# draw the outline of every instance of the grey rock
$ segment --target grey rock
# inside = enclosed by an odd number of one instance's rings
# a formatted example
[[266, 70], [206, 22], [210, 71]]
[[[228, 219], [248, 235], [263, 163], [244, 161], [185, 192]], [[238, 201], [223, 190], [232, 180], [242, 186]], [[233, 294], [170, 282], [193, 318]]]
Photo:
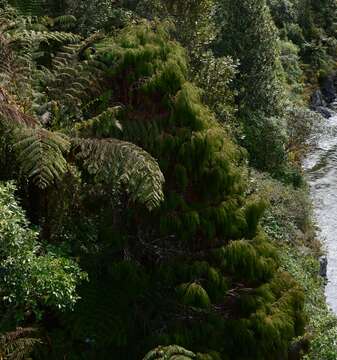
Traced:
[[320, 268], [319, 273], [320, 276], [326, 279], [327, 277], [327, 269], [328, 261], [326, 256], [321, 256], [319, 260], [320, 264]]
[[317, 107], [314, 110], [319, 113], [325, 118], [327, 119], [331, 117], [332, 115], [332, 114], [329, 108], [321, 106]]
[[322, 90], [316, 90], [311, 97], [311, 108], [314, 110], [319, 107], [326, 107], [327, 105], [326, 101], [325, 100], [321, 91]]
[[335, 75], [330, 75], [332, 76], [328, 76], [323, 82], [321, 91], [324, 98], [327, 103], [331, 103], [335, 101], [336, 97], [336, 93], [335, 80]]

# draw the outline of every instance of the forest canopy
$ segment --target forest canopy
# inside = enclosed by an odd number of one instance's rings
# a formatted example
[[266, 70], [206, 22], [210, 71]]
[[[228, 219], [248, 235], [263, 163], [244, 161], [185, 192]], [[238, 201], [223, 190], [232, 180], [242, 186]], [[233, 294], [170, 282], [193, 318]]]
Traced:
[[280, 247], [264, 222], [265, 211], [270, 205], [270, 198], [252, 190], [252, 172], [265, 172], [280, 188], [289, 187], [299, 195], [305, 185], [299, 162], [311, 124], [321, 117], [308, 109], [310, 93], [334, 70], [336, 58], [336, 1], [288, 0], [243, 0], [239, 2], [228, 0], [120, 0], [2, 1], [0, 5], [0, 291], [1, 329], [0, 358], [69, 359], [262, 359], [288, 359], [295, 346], [303, 356], [306, 350], [307, 316], [303, 286], [283, 267]]

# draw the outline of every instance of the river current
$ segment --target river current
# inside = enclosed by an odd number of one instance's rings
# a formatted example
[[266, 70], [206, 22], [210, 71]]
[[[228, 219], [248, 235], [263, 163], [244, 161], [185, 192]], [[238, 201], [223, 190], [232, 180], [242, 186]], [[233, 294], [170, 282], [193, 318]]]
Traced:
[[313, 200], [314, 212], [315, 219], [319, 228], [320, 234], [327, 256], [328, 261], [327, 274], [327, 284], [325, 289], [327, 302], [333, 311], [337, 314], [337, 113], [330, 118], [325, 120], [317, 127], [311, 140], [311, 149], [305, 159], [303, 165], [310, 188], [311, 195]]

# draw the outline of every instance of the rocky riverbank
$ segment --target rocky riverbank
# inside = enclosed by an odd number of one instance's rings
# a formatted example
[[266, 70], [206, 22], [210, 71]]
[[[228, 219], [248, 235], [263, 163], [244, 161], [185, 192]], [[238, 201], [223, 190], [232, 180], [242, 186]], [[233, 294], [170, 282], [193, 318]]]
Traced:
[[329, 106], [335, 102], [337, 98], [337, 74], [335, 73], [325, 78], [322, 82], [321, 88], [316, 90], [313, 94], [311, 98], [311, 104], [310, 106], [313, 111], [316, 111], [326, 118], [329, 118], [334, 115]]

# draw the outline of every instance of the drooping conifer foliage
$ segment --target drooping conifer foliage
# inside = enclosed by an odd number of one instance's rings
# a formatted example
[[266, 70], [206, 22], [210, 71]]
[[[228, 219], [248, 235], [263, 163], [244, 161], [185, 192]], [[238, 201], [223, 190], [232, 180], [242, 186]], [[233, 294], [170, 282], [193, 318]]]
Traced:
[[[164, 192], [165, 200], [159, 209], [150, 214], [138, 207], [114, 209], [113, 202], [103, 199], [105, 183], [93, 189], [91, 183], [70, 186], [83, 186], [96, 191], [96, 195], [70, 193], [64, 186], [62, 197], [79, 197], [80, 209], [66, 203], [56, 205], [58, 213], [69, 212], [69, 218], [63, 219], [67, 237], [74, 240], [74, 249], [91, 280], [79, 291], [82, 298], [72, 316], [60, 318], [67, 335], [63, 340], [63, 347], [53, 350], [62, 353], [85, 346], [84, 339], [90, 339], [90, 357], [106, 358], [112, 349], [121, 358], [136, 358], [158, 343], [167, 344], [175, 343], [206, 354], [223, 357], [227, 356], [267, 358], [270, 353], [286, 355], [290, 339], [302, 332], [302, 292], [286, 274], [279, 271], [277, 257], [275, 251], [258, 229], [258, 220], [265, 205], [256, 199], [250, 199], [245, 196], [242, 155], [208, 109], [200, 102], [200, 91], [187, 80], [187, 66], [185, 53], [178, 44], [170, 40], [165, 28], [159, 25], [145, 23], [123, 29], [116, 37], [106, 37], [94, 43], [95, 52], [91, 56], [92, 66], [102, 68], [99, 98], [88, 105], [84, 116], [95, 120], [78, 120], [75, 129], [78, 135], [108, 141], [113, 138], [136, 143], [157, 159], [165, 178]], [[54, 238], [59, 236], [60, 223], [50, 218]], [[90, 155], [91, 140], [84, 140], [81, 145], [85, 156]], [[76, 219], [78, 210], [83, 214], [80, 224]], [[90, 234], [83, 234], [85, 226], [90, 227]], [[113, 113], [109, 108], [118, 103], [118, 108]], [[95, 177], [102, 178], [94, 169]]]

